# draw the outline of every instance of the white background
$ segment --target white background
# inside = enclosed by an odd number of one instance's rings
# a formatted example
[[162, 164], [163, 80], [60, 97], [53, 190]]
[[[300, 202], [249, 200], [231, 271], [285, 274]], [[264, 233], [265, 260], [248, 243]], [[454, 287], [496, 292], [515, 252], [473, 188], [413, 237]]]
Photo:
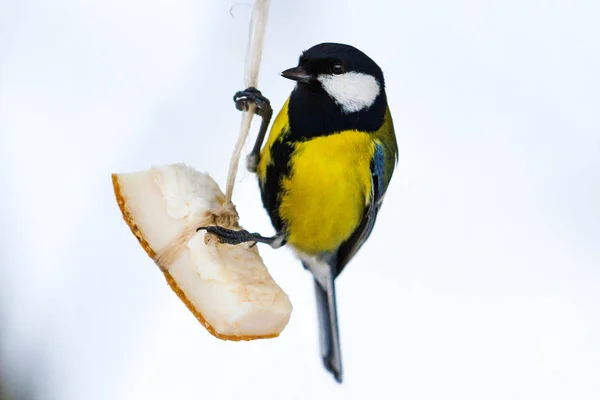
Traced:
[[[383, 398], [422, 399], [600, 399], [600, 52], [599, 3], [570, 0], [476, 1], [272, 1], [259, 86], [278, 108], [294, 86], [277, 73], [295, 65], [301, 51], [323, 41], [347, 42], [365, 51], [383, 67], [400, 149], [399, 165], [372, 237], [337, 282], [345, 378], [341, 387], [323, 370], [319, 354], [312, 281], [289, 251], [260, 248], [265, 261], [294, 304], [292, 321], [279, 339], [245, 343], [224, 343], [207, 334], [172, 292], [122, 220], [112, 192], [110, 173], [145, 169], [158, 163], [185, 162], [212, 175], [223, 187], [241, 116], [232, 103], [232, 93], [242, 88], [249, 5], [230, 7], [237, 2], [188, 0], [0, 1], [0, 251], [0, 366], [9, 387], [40, 399], [346, 399]], [[266, 234], [273, 232], [260, 201], [255, 177], [241, 169], [234, 196], [244, 227]]]

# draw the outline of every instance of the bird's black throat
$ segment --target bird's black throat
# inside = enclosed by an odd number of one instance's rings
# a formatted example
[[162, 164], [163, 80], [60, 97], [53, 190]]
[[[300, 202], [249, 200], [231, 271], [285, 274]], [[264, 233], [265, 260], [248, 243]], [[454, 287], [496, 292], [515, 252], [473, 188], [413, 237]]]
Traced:
[[290, 131], [289, 141], [301, 141], [320, 136], [324, 136], [346, 130], [356, 130], [368, 132], [374, 132], [383, 125], [387, 104], [385, 92], [383, 89], [370, 108], [346, 114], [339, 105], [327, 93], [318, 83], [307, 84], [299, 83], [291, 94], [288, 111]]

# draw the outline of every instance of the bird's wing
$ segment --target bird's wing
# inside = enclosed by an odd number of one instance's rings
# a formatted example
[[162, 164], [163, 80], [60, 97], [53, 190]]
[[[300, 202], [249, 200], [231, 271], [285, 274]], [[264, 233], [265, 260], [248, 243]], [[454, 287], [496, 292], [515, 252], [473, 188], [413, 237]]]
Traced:
[[382, 202], [385, 191], [384, 173], [385, 167], [385, 158], [384, 149], [380, 144], [376, 144], [374, 154], [371, 163], [371, 186], [370, 201], [365, 209], [364, 215], [359, 225], [352, 235], [339, 247], [337, 255], [337, 264], [336, 277], [340, 274], [345, 266], [354, 256], [371, 234]]

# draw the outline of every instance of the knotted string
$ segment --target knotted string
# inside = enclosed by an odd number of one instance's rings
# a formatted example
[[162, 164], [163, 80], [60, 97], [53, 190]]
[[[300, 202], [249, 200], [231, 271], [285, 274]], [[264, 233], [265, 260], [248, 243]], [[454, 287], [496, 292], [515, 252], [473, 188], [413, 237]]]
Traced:
[[[165, 272], [179, 257], [189, 241], [196, 235], [199, 227], [215, 225], [222, 226], [228, 228], [239, 228], [238, 221], [239, 217], [233, 203], [225, 203], [220, 207], [206, 210], [203, 215], [192, 223], [188, 224], [176, 238], [155, 255], [154, 260], [157, 265]], [[216, 255], [216, 249], [214, 249], [215, 242], [212, 234], [206, 233], [205, 238], [205, 243], [214, 255]]]

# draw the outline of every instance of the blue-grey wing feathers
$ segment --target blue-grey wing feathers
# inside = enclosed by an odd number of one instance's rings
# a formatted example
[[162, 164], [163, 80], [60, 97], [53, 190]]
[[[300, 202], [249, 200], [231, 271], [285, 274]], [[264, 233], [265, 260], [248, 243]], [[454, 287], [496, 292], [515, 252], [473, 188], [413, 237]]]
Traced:
[[376, 143], [374, 154], [371, 163], [371, 173], [372, 179], [370, 201], [366, 207], [363, 219], [358, 227], [350, 237], [340, 247], [337, 254], [337, 264], [335, 272], [336, 277], [341, 273], [343, 269], [354, 256], [371, 234], [379, 211], [385, 190], [385, 182], [384, 178], [385, 164], [385, 154], [382, 146]]
[[370, 199], [361, 223], [350, 238], [341, 246], [335, 256], [325, 258], [320, 262], [315, 262], [315, 266], [305, 262], [304, 267], [312, 271], [315, 277], [314, 282], [320, 334], [321, 355], [326, 369], [332, 373], [338, 382], [342, 383], [342, 367], [340, 338], [338, 324], [335, 285], [335, 279], [341, 272], [344, 267], [356, 253], [371, 234], [381, 203], [385, 191], [384, 174], [384, 152], [381, 146], [377, 145], [371, 163], [371, 171], [372, 181]]

